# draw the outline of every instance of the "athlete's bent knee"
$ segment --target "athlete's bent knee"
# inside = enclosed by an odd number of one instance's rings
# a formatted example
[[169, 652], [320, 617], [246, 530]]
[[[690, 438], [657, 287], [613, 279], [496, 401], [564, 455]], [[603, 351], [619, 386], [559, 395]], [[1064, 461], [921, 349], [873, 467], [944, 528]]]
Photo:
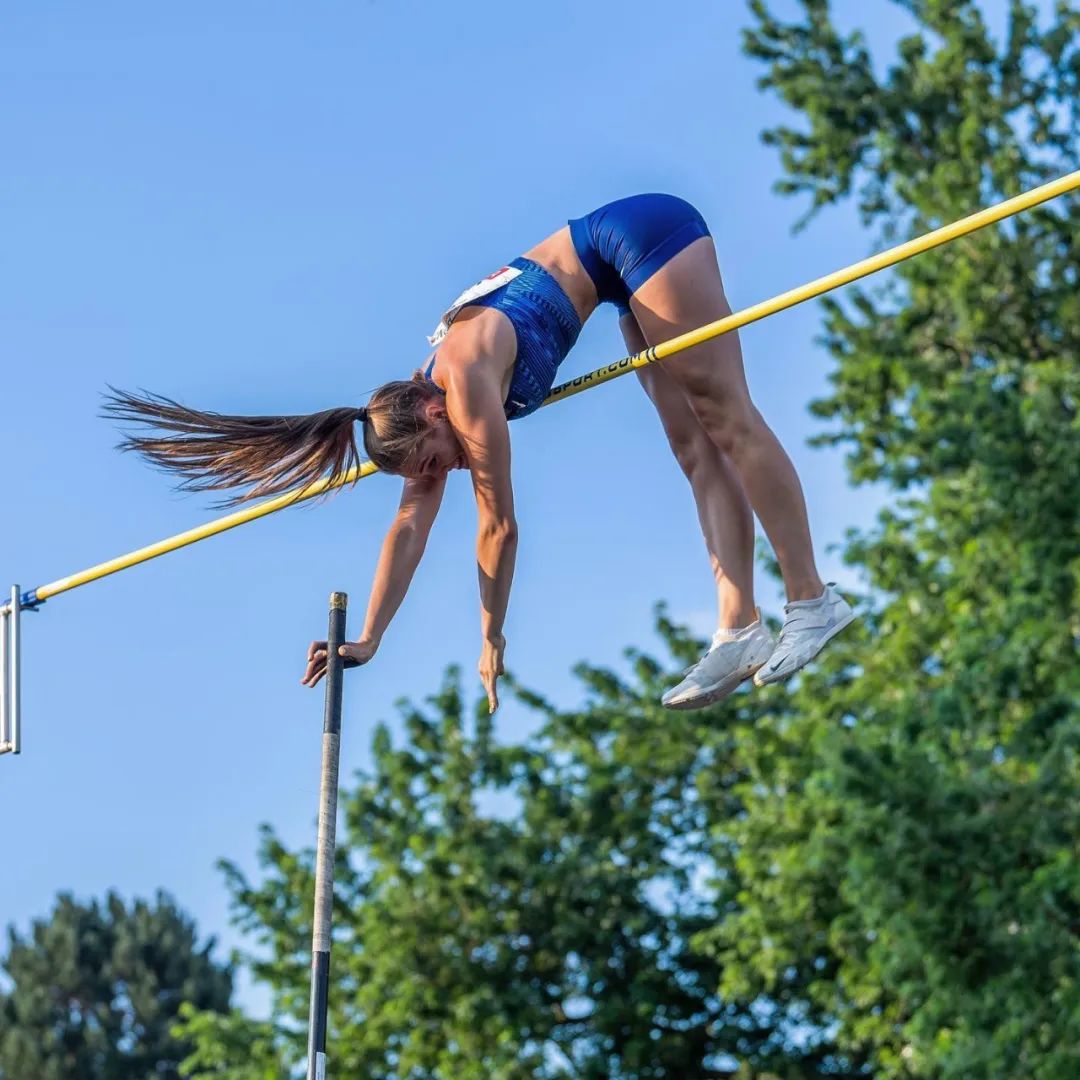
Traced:
[[740, 450], [752, 442], [764, 424], [763, 418], [751, 403], [738, 403], [694, 400], [693, 404], [694, 410], [714, 445], [729, 456], [737, 456]]

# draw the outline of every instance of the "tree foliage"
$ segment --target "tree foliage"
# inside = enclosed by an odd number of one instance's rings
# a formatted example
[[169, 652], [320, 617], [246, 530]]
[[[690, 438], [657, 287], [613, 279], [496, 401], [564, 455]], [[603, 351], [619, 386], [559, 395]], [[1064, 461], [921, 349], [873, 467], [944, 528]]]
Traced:
[[[707, 885], [713, 825], [720, 828], [734, 808], [731, 792], [741, 777], [737, 733], [702, 715], [671, 718], [656, 703], [665, 681], [661, 665], [635, 653], [633, 679], [582, 666], [587, 701], [579, 710], [560, 711], [536, 695], [518, 690], [523, 703], [537, 712], [542, 730], [523, 746], [498, 745], [482, 702], [470, 724], [455, 672], [427, 709], [405, 707], [403, 746], [393, 746], [386, 727], [376, 733], [373, 771], [344, 794], [344, 828], [339, 838], [332, 966], [330, 1059], [339, 1075], [390, 1078], [694, 1077], [731, 1076], [744, 1060], [777, 1076], [852, 1075], [818, 1032], [797, 1048], [789, 1037], [796, 1026], [825, 1019], [756, 999], [721, 1001], [716, 992], [722, 970], [697, 939], [737, 897], [736, 881]], [[251, 970], [274, 991], [279, 1077], [303, 1060], [313, 888], [312, 853], [290, 853], [268, 829], [261, 844], [262, 881], [253, 884], [225, 863], [239, 923], [252, 934]], [[235, 1015], [228, 1021], [203, 1017], [191, 1073], [252, 1080], [276, 1074], [244, 1063]], [[766, 713], [746, 695], [733, 715], [746, 741]], [[672, 645], [684, 657], [700, 648], [664, 621]]]
[[[831, 394], [813, 407], [833, 428], [825, 441], [846, 445], [852, 479], [887, 484], [898, 496], [871, 535], [852, 538], [848, 553], [879, 597], [876, 644], [862, 656], [837, 654], [797, 695], [798, 727], [818, 750], [802, 760], [784, 795], [749, 793], [740, 844], [748, 886], [742, 910], [712, 934], [728, 969], [727, 991], [768, 993], [791, 963], [822, 961], [830, 976], [812, 987], [811, 998], [835, 1017], [838, 1045], [868, 1055], [878, 1076], [1065, 1078], [1080, 1072], [1080, 872], [1074, 858], [1080, 827], [1077, 768], [1080, 616], [1080, 365], [1080, 208], [1069, 196], [903, 264], [888, 281], [826, 302], [826, 343], [835, 359]], [[979, 5], [968, 0], [904, 0], [913, 28], [890, 58], [873, 58], [859, 33], [841, 34], [825, 2], [804, 0], [800, 19], [784, 23], [757, 1], [745, 48], [767, 66], [763, 82], [799, 113], [800, 123], [768, 133], [783, 155], [787, 191], [808, 193], [815, 209], [851, 198], [883, 237], [920, 232], [1076, 168], [1080, 131], [1080, 11], [1063, 3], [1042, 27], [1032, 5], [1010, 2], [1005, 36], [994, 41]], [[860, 665], [858, 679], [828, 681], [844, 660]], [[764, 964], [756, 940], [771, 940], [777, 960]]]
[[228, 1008], [232, 984], [232, 970], [216, 963], [210, 955], [214, 941], [198, 946], [194, 924], [160, 893], [153, 904], [137, 900], [127, 907], [118, 896], [109, 893], [104, 902], [81, 903], [62, 894], [49, 918], [35, 922], [26, 938], [9, 929], [8, 951], [2, 965], [10, 988], [0, 995], [0, 1076], [6, 1080], [146, 1080], [150, 1077], [178, 1078], [177, 1063], [191, 1051], [191, 1044], [171, 1034], [182, 1003], [210, 1013]]
[[[1080, 310], [1078, 200], [1067, 197], [909, 262], [879, 281], [824, 303], [825, 340], [834, 360], [830, 393], [812, 407], [829, 428], [822, 440], [847, 447], [851, 481], [884, 485], [894, 496], [874, 530], [850, 536], [845, 555], [868, 583], [868, 614], [792, 686], [742, 694], [700, 714], [668, 714], [656, 706], [672, 664], [632, 652], [627, 675], [582, 666], [583, 704], [564, 711], [521, 689], [540, 726], [522, 746], [499, 745], [482, 713], [471, 724], [453, 677], [427, 709], [407, 708], [399, 746], [380, 728], [372, 771], [345, 793], [336, 907], [331, 1059], [340, 1075], [410, 1079], [844, 1077], [1070, 1080], [1080, 1073], [1080, 783], [1080, 607]], [[804, 0], [788, 22], [755, 0], [744, 47], [763, 64], [763, 85], [793, 109], [792, 123], [766, 134], [784, 162], [783, 192], [810, 198], [810, 214], [852, 200], [880, 242], [918, 233], [1077, 167], [1080, 118], [1080, 13], [1063, 2], [1040, 22], [1033, 7], [1013, 1], [999, 41], [972, 0], [897, 0], [912, 25], [893, 53], [874, 56], [860, 33], [838, 29], [826, 0]], [[275, 995], [273, 1024], [198, 1016], [192, 1073], [250, 1080], [289, 1075], [304, 1055], [312, 853], [291, 851], [265, 831], [258, 882], [225, 865], [238, 919], [252, 937], [251, 968]], [[660, 615], [659, 632], [676, 662], [692, 657], [698, 645]], [[244, 1043], [261, 1047], [256, 1063], [244, 1060]]]

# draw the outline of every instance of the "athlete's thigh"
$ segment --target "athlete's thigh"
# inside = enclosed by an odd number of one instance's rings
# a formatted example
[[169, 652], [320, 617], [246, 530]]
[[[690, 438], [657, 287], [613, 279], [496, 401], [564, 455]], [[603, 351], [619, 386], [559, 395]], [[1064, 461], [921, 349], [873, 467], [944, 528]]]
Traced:
[[[639, 380], [656, 409], [670, 443], [675, 447], [699, 440], [708, 443], [708, 437], [692, 407], [686, 391], [664, 368], [666, 361], [639, 368], [636, 373]], [[620, 317], [620, 328], [629, 353], [634, 354], [644, 351], [648, 345], [633, 313]]]
[[[732, 312], [724, 292], [712, 237], [702, 237], [686, 247], [641, 285], [631, 298], [631, 310], [649, 347], [725, 317]], [[712, 399], [722, 398], [731, 404], [750, 401], [737, 333], [731, 332], [665, 359], [662, 363], [667, 373], [693, 398], [704, 395]]]

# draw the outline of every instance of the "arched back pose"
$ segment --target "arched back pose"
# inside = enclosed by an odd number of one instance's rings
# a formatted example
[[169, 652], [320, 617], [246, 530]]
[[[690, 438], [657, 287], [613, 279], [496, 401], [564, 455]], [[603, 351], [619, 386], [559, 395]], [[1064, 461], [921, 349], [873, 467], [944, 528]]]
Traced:
[[[615, 303], [628, 350], [633, 354], [729, 314], [712, 239], [699, 211], [674, 195], [646, 194], [619, 200], [575, 220], [457, 299], [429, 341], [437, 347], [422, 372], [378, 388], [367, 405], [292, 417], [234, 417], [192, 410], [159, 396], [115, 393], [105, 411], [112, 417], [152, 425], [167, 433], [127, 437], [123, 445], [183, 474], [186, 488], [203, 490], [248, 485], [244, 500], [283, 491], [328, 474], [339, 475], [358, 460], [354, 423], [362, 422], [364, 450], [381, 470], [405, 477], [400, 506], [382, 547], [362, 633], [357, 641], [341, 647], [349, 665], [370, 661], [410, 585], [441, 502], [449, 470], [469, 468], [478, 509], [477, 555], [482, 609], [481, 678], [494, 711], [505, 646], [503, 632], [518, 540], [512, 483], [508, 422], [538, 409], [585, 321], [601, 302]], [[789, 677], [816, 656], [828, 641], [856, 617], [850, 606], [816, 570], [802, 489], [790, 459], [750, 399], [737, 335], [731, 332], [637, 372], [690, 484], [718, 588], [719, 626], [709, 650], [662, 699], [671, 708], [697, 708], [721, 699], [750, 677], [760, 686]], [[788, 600], [780, 641], [774, 641], [756, 609], [753, 592], [753, 513], [757, 513], [782, 570]], [[310, 646], [303, 682], [314, 687], [326, 669], [325, 642]]]

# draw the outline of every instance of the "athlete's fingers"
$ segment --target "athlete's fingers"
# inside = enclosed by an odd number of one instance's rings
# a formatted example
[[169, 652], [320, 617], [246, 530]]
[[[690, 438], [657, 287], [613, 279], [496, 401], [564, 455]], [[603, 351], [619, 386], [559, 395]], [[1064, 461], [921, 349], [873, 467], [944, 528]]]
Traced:
[[484, 682], [489, 704], [489, 713], [494, 714], [499, 706], [497, 687], [497, 674], [493, 672], [484, 676]]
[[497, 681], [499, 676], [504, 673], [503, 664], [503, 655], [505, 647], [505, 639], [500, 635], [495, 638], [485, 640], [482, 649], [478, 670], [488, 698], [490, 712], [494, 713], [498, 707]]
[[326, 668], [326, 650], [322, 649], [314, 652], [309, 659], [304, 675], [301, 681], [304, 685], [315, 686], [324, 673]]

